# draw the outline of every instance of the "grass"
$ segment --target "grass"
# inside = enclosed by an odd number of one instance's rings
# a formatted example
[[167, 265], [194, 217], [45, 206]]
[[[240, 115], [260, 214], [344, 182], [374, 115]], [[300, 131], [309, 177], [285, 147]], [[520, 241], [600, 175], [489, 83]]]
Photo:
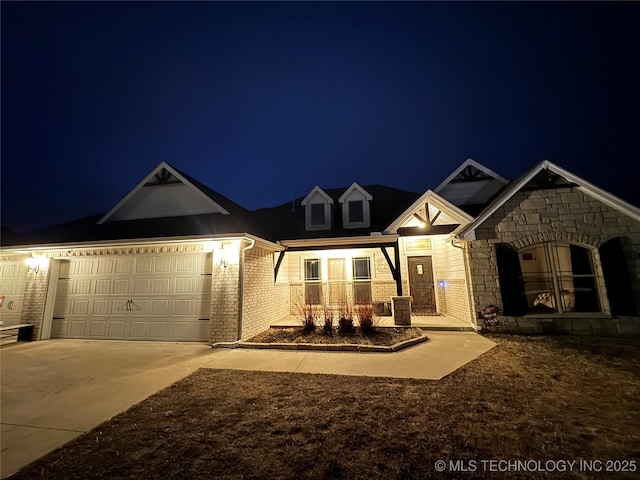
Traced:
[[[202, 369], [28, 466], [11, 480], [33, 479], [150, 478], [227, 478], [231, 479], [298, 478], [400, 479], [421, 478], [505, 478], [504, 474], [480, 472], [455, 474], [435, 472], [435, 460], [527, 459], [565, 459], [640, 460], [640, 347], [636, 341], [593, 338], [490, 336], [499, 346], [439, 382], [382, 378]], [[571, 472], [559, 478], [637, 478], [637, 473], [624, 474]], [[558, 478], [558, 473], [522, 472], [507, 478]]]

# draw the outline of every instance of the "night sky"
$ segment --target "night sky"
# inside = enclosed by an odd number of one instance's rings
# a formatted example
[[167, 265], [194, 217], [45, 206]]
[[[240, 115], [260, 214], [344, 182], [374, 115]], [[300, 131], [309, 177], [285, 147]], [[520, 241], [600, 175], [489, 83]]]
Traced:
[[325, 188], [362, 184], [381, 184], [418, 192], [434, 187], [469, 156], [511, 179], [546, 158], [636, 205], [640, 204], [639, 169], [640, 113], [640, 3], [397, 3], [324, 3], [16, 2], [1, 2], [2, 224], [21, 231], [107, 211], [159, 163], [164, 160], [249, 209], [276, 205], [306, 194], [316, 183]]

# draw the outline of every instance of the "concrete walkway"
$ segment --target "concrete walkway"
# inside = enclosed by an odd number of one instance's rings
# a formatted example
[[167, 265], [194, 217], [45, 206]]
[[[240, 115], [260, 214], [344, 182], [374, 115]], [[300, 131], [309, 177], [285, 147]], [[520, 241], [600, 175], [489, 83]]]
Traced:
[[217, 354], [203, 366], [207, 368], [305, 373], [317, 373], [343, 375], [423, 379], [430, 380], [439, 380], [494, 347], [495, 343], [475, 333], [438, 331], [428, 332], [429, 341], [397, 352], [389, 353], [341, 352], [233, 349], [216, 350]]
[[53, 340], [4, 346], [0, 351], [1, 368], [0, 391], [1, 395], [0, 438], [1, 445], [0, 474], [4, 478], [42, 456], [200, 368], [250, 370], [428, 379], [440, 379], [491, 349], [496, 344], [475, 333], [451, 332], [429, 332], [430, 341], [399, 352], [389, 353], [316, 352], [312, 351], [226, 349], [213, 349], [203, 344], [72, 340]]

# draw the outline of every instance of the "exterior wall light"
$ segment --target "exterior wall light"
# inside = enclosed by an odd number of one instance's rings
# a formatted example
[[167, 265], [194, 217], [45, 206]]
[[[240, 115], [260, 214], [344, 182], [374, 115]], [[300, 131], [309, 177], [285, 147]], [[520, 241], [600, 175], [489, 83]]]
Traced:
[[37, 275], [39, 273], [40, 269], [48, 265], [48, 258], [44, 256], [32, 256], [25, 259], [25, 264], [27, 267], [29, 273], [33, 273]]
[[219, 263], [223, 268], [227, 268], [229, 264], [229, 250], [228, 248], [225, 252], [224, 245], [225, 244], [221, 244], [220, 248], [217, 253], [218, 253], [219, 259]]

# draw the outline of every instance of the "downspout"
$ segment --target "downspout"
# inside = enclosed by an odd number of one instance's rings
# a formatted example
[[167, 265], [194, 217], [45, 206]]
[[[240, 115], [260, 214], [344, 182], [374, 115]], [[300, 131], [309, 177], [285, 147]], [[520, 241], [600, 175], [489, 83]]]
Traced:
[[217, 342], [212, 344], [212, 348], [235, 348], [238, 344], [242, 342], [242, 328], [244, 312], [244, 274], [245, 252], [255, 246], [255, 239], [250, 239], [249, 245], [242, 249], [239, 267], [239, 308], [238, 331], [239, 338], [235, 341], [231, 342]]

